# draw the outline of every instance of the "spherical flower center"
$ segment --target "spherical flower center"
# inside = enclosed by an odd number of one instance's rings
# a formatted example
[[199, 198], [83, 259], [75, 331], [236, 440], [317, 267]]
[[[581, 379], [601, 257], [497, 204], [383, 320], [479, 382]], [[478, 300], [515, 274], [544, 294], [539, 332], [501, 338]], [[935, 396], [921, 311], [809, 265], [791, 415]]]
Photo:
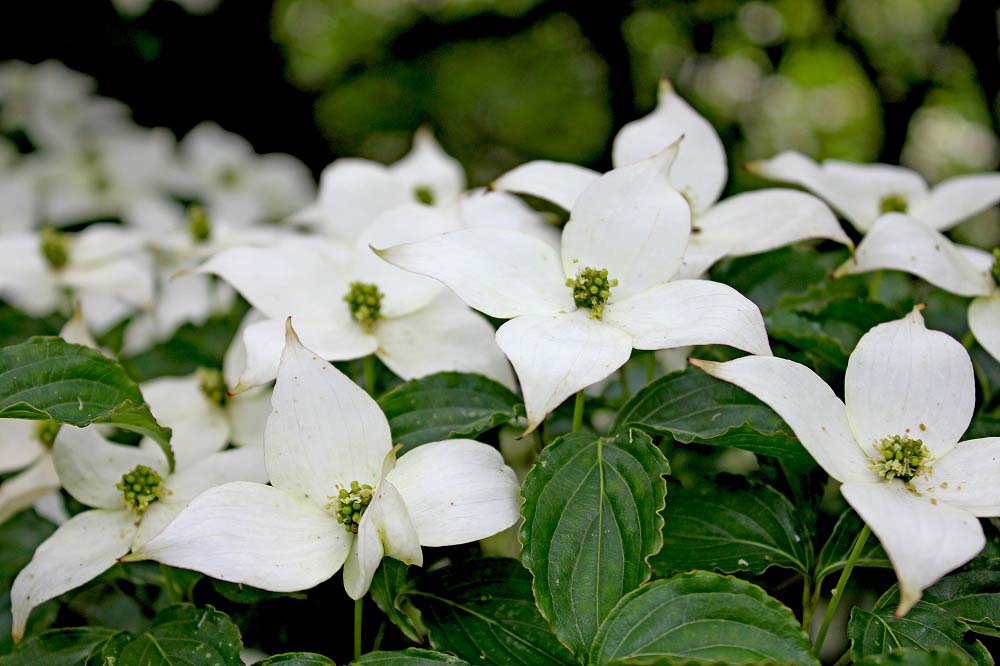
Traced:
[[609, 278], [607, 270], [593, 268], [588, 266], [579, 271], [575, 279], [567, 279], [566, 286], [572, 288], [574, 301], [577, 306], [583, 308], [589, 308], [591, 312], [591, 318], [602, 319], [604, 307], [611, 293], [611, 288], [618, 285], [618, 280]]
[[923, 444], [922, 440], [911, 438], [907, 435], [894, 435], [883, 439], [874, 445], [875, 454], [872, 458], [873, 464], [870, 468], [881, 477], [888, 481], [898, 478], [907, 483], [920, 474], [926, 472], [925, 465], [930, 455], [929, 449]]
[[415, 198], [421, 203], [427, 205], [433, 205], [435, 201], [435, 197], [433, 189], [426, 185], [422, 185], [415, 188], [413, 191]]
[[56, 271], [60, 270], [66, 266], [69, 260], [69, 243], [66, 235], [51, 228], [46, 228], [41, 231], [40, 248], [41, 252], [46, 261], [51, 268]]
[[351, 482], [349, 488], [340, 488], [337, 496], [328, 498], [334, 501], [327, 505], [327, 509], [335, 509], [337, 521], [345, 526], [345, 530], [357, 535], [360, 521], [364, 512], [371, 502], [374, 494], [374, 488], [368, 484], [361, 484], [356, 480]]
[[192, 205], [187, 212], [187, 216], [188, 230], [193, 240], [197, 243], [203, 243], [209, 240], [212, 234], [212, 227], [211, 222], [204, 207], [197, 205]]
[[994, 261], [991, 270], [991, 274], [995, 283], [1000, 287], [1000, 247], [998, 247], [993, 250]]
[[229, 389], [222, 373], [219, 369], [199, 368], [198, 372], [198, 376], [200, 380], [200, 388], [203, 394], [212, 402], [220, 406], [224, 406], [227, 402], [229, 397], [228, 393]]
[[123, 475], [121, 481], [115, 486], [118, 490], [122, 491], [126, 508], [142, 513], [153, 503], [162, 497], [163, 491], [162, 484], [164, 479], [156, 471], [144, 465], [137, 465], [133, 470]]
[[35, 434], [37, 439], [45, 448], [50, 449], [53, 447], [56, 438], [61, 427], [60, 423], [55, 421], [48, 420], [37, 423]]
[[348, 303], [352, 318], [360, 324], [363, 330], [369, 333], [373, 330], [375, 324], [381, 317], [381, 303], [384, 296], [375, 284], [358, 282], [351, 282], [349, 291], [343, 300]]
[[900, 194], [891, 194], [882, 198], [880, 202], [880, 214], [885, 214], [893, 212], [905, 213], [908, 209], [908, 204], [906, 198]]

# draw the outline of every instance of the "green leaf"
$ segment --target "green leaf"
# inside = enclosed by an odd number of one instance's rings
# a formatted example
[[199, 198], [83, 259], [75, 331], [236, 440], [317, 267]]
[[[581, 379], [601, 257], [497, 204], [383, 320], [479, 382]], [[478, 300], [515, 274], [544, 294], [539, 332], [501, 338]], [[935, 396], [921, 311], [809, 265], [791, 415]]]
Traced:
[[[11, 636], [12, 622], [10, 589], [14, 579], [19, 572], [31, 559], [36, 548], [55, 531], [55, 526], [40, 517], [33, 511], [24, 511], [0, 524], [0, 655], [9, 652], [14, 648]], [[58, 606], [56, 602], [49, 602], [36, 609], [30, 616], [26, 635], [30, 636], [47, 627], [54, 621]]]
[[522, 511], [524, 522], [521, 530], [522, 560], [534, 577], [534, 592], [541, 614], [548, 619], [561, 641], [579, 655], [586, 655], [598, 627], [620, 598], [648, 580], [650, 573], [648, 559], [662, 547], [662, 516], [666, 487], [663, 475], [670, 473], [667, 461], [645, 432], [633, 431], [606, 438], [580, 433], [563, 436], [545, 448], [523, 483], [522, 493], [525, 499]]
[[480, 375], [454, 372], [444, 372], [406, 382], [385, 394], [378, 401], [390, 424], [394, 442], [404, 444], [404, 451], [421, 444], [459, 437], [474, 438], [492, 428], [513, 420], [519, 413], [520, 399], [503, 385]]
[[747, 491], [716, 486], [702, 486], [698, 492], [680, 490], [671, 492], [669, 509], [664, 516], [663, 547], [650, 561], [658, 578], [695, 569], [716, 569], [727, 573], [740, 572], [759, 574], [773, 566], [791, 569], [809, 577], [812, 570], [812, 547], [808, 529], [790, 501], [770, 486], [758, 485]]
[[856, 666], [964, 666], [970, 662], [968, 656], [961, 652], [939, 648], [935, 648], [928, 651], [912, 648], [900, 648], [885, 654], [871, 655], [855, 662]]
[[811, 457], [794, 436], [791, 429], [775, 412], [751, 395], [733, 384], [716, 379], [697, 369], [691, 368], [661, 377], [638, 392], [617, 414], [614, 431], [623, 432], [632, 427], [681, 442], [733, 447], [786, 460], [798, 467], [805, 468], [814, 465]]
[[384, 558], [372, 581], [370, 589], [371, 595], [377, 606], [404, 635], [415, 643], [422, 643], [427, 631], [421, 619], [419, 610], [411, 604], [405, 594], [409, 583], [407, 565], [393, 558]]
[[960, 571], [950, 574], [925, 591], [923, 599], [928, 602], [934, 603], [948, 612], [950, 616], [960, 621], [973, 631], [980, 634], [1000, 638], [1000, 560], [981, 556]]
[[0, 666], [79, 666], [84, 665], [92, 650], [97, 649], [118, 633], [114, 630], [97, 627], [81, 627], [77, 628], [50, 630], [23, 642], [15, 652], [0, 658]]
[[967, 626], [951, 616], [946, 609], [922, 599], [902, 618], [896, 617], [894, 612], [899, 602], [898, 587], [894, 585], [876, 603], [871, 612], [855, 607], [852, 611], [846, 634], [851, 642], [851, 652], [855, 659], [874, 654], [884, 654], [901, 647], [927, 649], [937, 647], [959, 651], [966, 655], [969, 663], [991, 666], [995, 662], [979, 640], [966, 640]]
[[[815, 579], [817, 587], [828, 575], [841, 571], [846, 565], [855, 541], [863, 526], [863, 520], [851, 509], [849, 508], [842, 513], [829, 537], [818, 555], [816, 566]], [[872, 534], [867, 541], [855, 565], [859, 567], [887, 568], [891, 569], [892, 565], [876, 537]]]
[[35, 337], [21, 344], [0, 348], [0, 418], [51, 420], [80, 427], [95, 423], [108, 424], [154, 438], [162, 448], [172, 469], [174, 464], [172, 451], [169, 443], [171, 431], [157, 424], [136, 385], [119, 364], [95, 350], [53, 337]]
[[327, 657], [316, 653], [294, 652], [274, 655], [256, 663], [253, 666], [335, 666], [335, 662]]
[[187, 664], [202, 666], [243, 666], [239, 655], [242, 645], [239, 630], [229, 617], [210, 606], [197, 608], [189, 604], [177, 604], [166, 608], [155, 617], [149, 629], [118, 649], [116, 653], [116, 666], [160, 666]]
[[368, 653], [353, 661], [352, 664], [371, 666], [433, 666], [439, 664], [448, 664], [454, 666], [468, 666], [468, 662], [452, 655], [416, 648], [411, 648], [401, 651], [380, 651]]
[[223, 597], [233, 602], [245, 604], [254, 604], [272, 599], [287, 598], [305, 599], [307, 595], [303, 593], [286, 593], [272, 592], [247, 585], [212, 579], [211, 583], [214, 589]]
[[758, 587], [737, 578], [706, 572], [694, 572], [646, 584], [622, 599], [601, 627], [590, 652], [590, 663], [597, 664], [646, 662], [703, 664], [720, 662], [732, 665], [763, 662], [802, 665], [819, 663], [810, 654], [811, 644], [792, 612]]
[[487, 558], [465, 562], [428, 573], [419, 579], [409, 595], [422, 612], [432, 648], [456, 654], [471, 663], [504, 666], [521, 664], [527, 666], [574, 663], [573, 657], [550, 630], [547, 622], [538, 613], [531, 591], [531, 575], [517, 560], [502, 558]]

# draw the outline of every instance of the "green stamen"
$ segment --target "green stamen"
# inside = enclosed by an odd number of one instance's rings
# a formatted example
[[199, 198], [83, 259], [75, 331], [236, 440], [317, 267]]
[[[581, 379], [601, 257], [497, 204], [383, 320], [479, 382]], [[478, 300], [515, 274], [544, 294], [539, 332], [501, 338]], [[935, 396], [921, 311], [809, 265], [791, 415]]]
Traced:
[[335, 509], [337, 521], [344, 525], [345, 529], [353, 534], [357, 534], [360, 521], [364, 512], [372, 501], [374, 489], [370, 484], [360, 484], [356, 480], [351, 482], [349, 488], [340, 488], [337, 496], [328, 497], [333, 501], [327, 505], [327, 509]]
[[414, 191], [414, 195], [419, 202], [426, 205], [433, 205], [435, 201], [434, 191], [429, 186], [423, 185], [415, 188]]
[[366, 332], [370, 333], [373, 329], [375, 324], [381, 317], [381, 302], [385, 295], [379, 291], [377, 285], [368, 283], [351, 282], [349, 291], [343, 300], [348, 303], [352, 318], [356, 320]]
[[1000, 247], [998, 247], [993, 250], [994, 261], [991, 270], [991, 274], [993, 278], [995, 283], [1000, 287]]
[[229, 389], [222, 373], [219, 369], [199, 368], [197, 372], [200, 380], [200, 389], [207, 398], [214, 403], [223, 406], [227, 403], [229, 397], [228, 393]]
[[583, 308], [589, 308], [591, 312], [591, 318], [601, 319], [603, 315], [603, 310], [611, 292], [611, 288], [618, 285], [618, 280], [609, 278], [607, 270], [593, 268], [588, 266], [581, 270], [575, 279], [567, 279], [566, 286], [573, 288], [573, 296], [576, 306]]
[[197, 205], [192, 205], [187, 212], [187, 216], [188, 230], [195, 242], [200, 243], [206, 242], [211, 238], [212, 232], [211, 222], [204, 207]]
[[69, 260], [69, 245], [67, 235], [50, 228], [44, 228], [41, 232], [40, 249], [46, 261], [52, 269], [58, 271], [65, 267]]
[[888, 481], [898, 478], [907, 483], [920, 474], [925, 472], [924, 465], [930, 455], [930, 451], [920, 439], [915, 440], [906, 435], [895, 435], [883, 439], [874, 445], [875, 454], [872, 458], [873, 462], [871, 469]]
[[137, 465], [133, 470], [123, 475], [121, 481], [115, 486], [118, 490], [122, 491], [126, 508], [142, 513], [153, 503], [162, 497], [163, 493], [162, 483], [164, 479], [155, 470], [143, 465]]
[[221, 171], [219, 178], [222, 185], [228, 188], [234, 187], [241, 181], [241, 176], [238, 170], [233, 167], [227, 167]]
[[905, 213], [908, 209], [908, 204], [906, 199], [903, 195], [897, 194], [891, 194], [882, 198], [880, 202], [880, 214], [895, 212]]
[[61, 423], [54, 421], [48, 420], [39, 422], [36, 428], [35, 434], [37, 439], [45, 448], [50, 449], [53, 447], [56, 438], [61, 427]]

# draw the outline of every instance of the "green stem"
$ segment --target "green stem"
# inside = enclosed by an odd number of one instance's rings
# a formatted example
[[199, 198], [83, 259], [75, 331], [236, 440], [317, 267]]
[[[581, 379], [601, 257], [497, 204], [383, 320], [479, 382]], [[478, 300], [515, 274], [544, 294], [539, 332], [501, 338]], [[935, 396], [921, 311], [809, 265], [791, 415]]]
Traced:
[[656, 377], [657, 366], [656, 351], [649, 351], [646, 356], [646, 375], [647, 383], [653, 382]]
[[803, 579], [802, 606], [803, 608], [802, 619], [802, 628], [808, 635], [812, 620], [814, 609], [811, 603], [812, 598], [811, 581], [806, 575]]
[[363, 598], [355, 600], [354, 615], [354, 642], [353, 646], [354, 650], [354, 658], [357, 659], [361, 656], [362, 645], [362, 620]]
[[851, 651], [849, 648], [835, 663], [834, 666], [845, 666], [852, 662]]
[[585, 400], [584, 391], [581, 390], [576, 393], [574, 406], [572, 432], [579, 432], [582, 426], [584, 411], [584, 404]]
[[184, 602], [183, 593], [177, 585], [168, 566], [160, 564], [160, 568], [161, 572], [164, 577], [165, 587], [171, 603], [180, 603]]
[[373, 397], [375, 396], [377, 375], [377, 372], [374, 355], [369, 355], [363, 358], [363, 368], [365, 387], [366, 392]]
[[623, 365], [618, 372], [623, 396], [623, 400], [627, 401], [631, 395], [627, 374], [627, 365]]
[[975, 338], [971, 330], [968, 330], [962, 337], [961, 341], [967, 350], [971, 350], [971, 349], [975, 342]]
[[813, 647], [813, 655], [818, 657], [821, 651], [830, 625], [845, 591], [846, 585], [869, 536], [871, 531], [866, 523], [857, 538], [848, 560], [838, 580], [825, 614]]
[[883, 279], [884, 272], [880, 270], [881, 271], [876, 271], [872, 274], [872, 278], [869, 287], [869, 299], [873, 301], [878, 301], [878, 294], [881, 283]]

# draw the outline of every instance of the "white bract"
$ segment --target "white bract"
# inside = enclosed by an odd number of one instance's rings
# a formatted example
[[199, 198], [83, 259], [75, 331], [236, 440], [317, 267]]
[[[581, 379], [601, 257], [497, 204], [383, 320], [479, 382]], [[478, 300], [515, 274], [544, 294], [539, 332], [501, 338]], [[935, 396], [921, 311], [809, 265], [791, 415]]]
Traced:
[[972, 364], [964, 347], [946, 334], [926, 329], [918, 308], [904, 319], [879, 325], [864, 335], [850, 357], [845, 380], [845, 401], [841, 401], [824, 381], [807, 367], [782, 358], [747, 357], [724, 363], [691, 360], [713, 376], [740, 386], [773, 408], [787, 422], [805, 448], [831, 477], [841, 482], [841, 493], [879, 538], [896, 571], [900, 588], [899, 616], [906, 614], [928, 586], [975, 556], [986, 544], [978, 516], [1000, 516], [1000, 437], [958, 442], [971, 420], [975, 404], [975, 382]]
[[345, 590], [356, 600], [365, 595], [382, 557], [389, 556], [411, 564], [422, 565], [422, 546], [446, 546], [482, 539], [505, 529], [518, 520], [519, 490], [517, 479], [494, 448], [474, 441], [459, 439], [424, 444], [395, 459], [388, 422], [375, 401], [334, 367], [301, 345], [290, 324], [265, 432], [264, 453], [271, 486], [252, 483], [231, 483], [209, 490], [196, 499], [163, 531], [128, 559], [148, 559], [205, 573], [214, 578], [280, 592], [308, 589], [332, 577], [343, 565]]
[[[59, 431], [53, 452], [53, 462], [63, 487], [78, 501], [93, 508], [76, 515], [62, 525], [38, 547], [32, 559], [17, 576], [10, 591], [13, 619], [12, 634], [17, 642], [23, 636], [28, 616], [33, 608], [91, 580], [111, 567], [131, 550], [139, 548], [164, 528], [194, 497], [212, 486], [234, 481], [267, 481], [260, 448], [246, 448], [220, 452], [200, 459], [170, 474], [164, 454], [158, 447], [151, 449], [114, 444], [104, 439], [93, 426], [81, 429], [66, 425]], [[185, 443], [175, 439], [175, 450], [183, 450]]]
[[959, 176], [948, 179], [931, 188], [920, 174], [904, 167], [882, 164], [860, 164], [837, 160], [827, 160], [820, 164], [800, 153], [789, 151], [769, 159], [748, 165], [748, 169], [759, 175], [773, 180], [800, 185], [822, 198], [845, 217], [859, 232], [868, 233], [880, 217], [888, 213], [901, 213], [933, 229], [941, 231], [949, 229], [971, 216], [996, 204], [1000, 199], [1000, 173], [990, 173]]
[[890, 213], [879, 218], [858, 246], [854, 257], [837, 269], [836, 275], [854, 274], [886, 269], [909, 272], [940, 288], [955, 294], [974, 297], [968, 308], [968, 322], [970, 330], [985, 350], [1000, 361], [1000, 255], [995, 250], [992, 254], [976, 248], [956, 244], [939, 231], [899, 213]]
[[388, 264], [371, 251], [369, 243], [386, 245], [435, 235], [455, 225], [451, 217], [429, 206], [411, 204], [393, 208], [362, 232], [351, 248], [316, 238], [288, 239], [270, 248], [235, 248], [218, 254], [203, 265], [198, 271], [220, 275], [267, 318], [246, 328], [243, 337], [247, 352], [247, 367], [234, 391], [239, 391], [274, 380], [284, 341], [284, 321], [291, 315], [305, 344], [326, 360], [348, 360], [375, 354], [393, 372], [406, 380], [444, 371], [478, 372], [510, 386], [514, 381], [508, 365], [494, 341], [492, 326], [431, 279], [418, 277]]
[[144, 239], [140, 234], [119, 225], [95, 224], [78, 233], [62, 233], [47, 229], [40, 232], [25, 232], [0, 235], [0, 296], [17, 307], [34, 316], [43, 316], [59, 310], [67, 310], [74, 299], [81, 305], [89, 329], [99, 336], [135, 311], [152, 305], [153, 293], [152, 259], [143, 246]]
[[[0, 525], [21, 511], [35, 505], [39, 511], [56, 522], [63, 522], [65, 511], [57, 492], [61, 485], [53, 463], [52, 448], [62, 425], [52, 421], [9, 419], [0, 419], [0, 474], [18, 472], [0, 483]], [[68, 342], [97, 349], [97, 345], [87, 330], [79, 307], [58, 335]], [[54, 496], [55, 501], [42, 501]]]
[[757, 306], [728, 286], [705, 280], [675, 280], [690, 236], [690, 213], [687, 202], [669, 183], [669, 173], [678, 148], [676, 144], [654, 157], [600, 176], [576, 199], [562, 236], [561, 255], [542, 240], [517, 231], [491, 228], [465, 229], [378, 251], [383, 258], [402, 268], [440, 280], [472, 307], [492, 317], [510, 319], [496, 333], [497, 342], [516, 370], [526, 404], [530, 432], [567, 397], [607, 376], [627, 361], [633, 348], [651, 350], [698, 344], [725, 344], [757, 354], [770, 354], [763, 320]]
[[[692, 233], [679, 274], [683, 277], [699, 277], [722, 257], [752, 255], [808, 239], [828, 239], [847, 245], [851, 243], [831, 211], [816, 197], [794, 190], [777, 188], [739, 194], [719, 202], [728, 174], [725, 150], [714, 128], [676, 93], [667, 81], [661, 83], [658, 105], [652, 113], [623, 127], [614, 140], [612, 157], [615, 168], [637, 163], [657, 154], [681, 139], [677, 157], [670, 171], [670, 182], [689, 202], [692, 213]], [[594, 171], [570, 164], [536, 161], [517, 167], [494, 182], [496, 188], [541, 197], [571, 211], [580, 195], [601, 175]]]

